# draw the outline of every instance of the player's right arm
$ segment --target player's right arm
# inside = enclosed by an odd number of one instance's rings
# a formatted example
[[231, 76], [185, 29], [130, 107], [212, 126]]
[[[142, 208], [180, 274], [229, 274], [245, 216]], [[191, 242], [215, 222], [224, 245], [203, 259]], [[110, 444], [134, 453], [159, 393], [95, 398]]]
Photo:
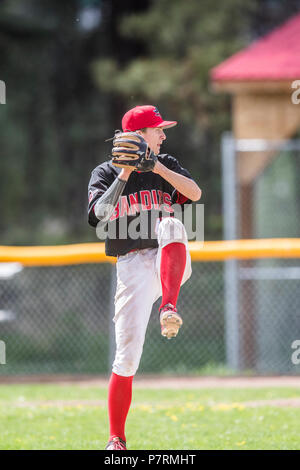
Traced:
[[157, 161], [155, 166], [153, 172], [158, 174], [170, 184], [181, 194], [191, 201], [198, 201], [201, 197], [202, 192], [196, 182], [183, 174], [172, 170], [163, 164], [159, 161]]

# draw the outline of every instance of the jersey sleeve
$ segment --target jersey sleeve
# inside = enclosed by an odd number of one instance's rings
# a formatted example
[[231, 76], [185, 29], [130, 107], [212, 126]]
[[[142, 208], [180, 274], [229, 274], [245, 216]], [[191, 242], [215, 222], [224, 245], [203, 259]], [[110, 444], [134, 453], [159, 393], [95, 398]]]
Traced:
[[[192, 176], [188, 170], [182, 167], [177, 159], [169, 155], [163, 155], [162, 163], [166, 166], [171, 170], [193, 180]], [[174, 189], [172, 193], [172, 204], [188, 204], [192, 203], [192, 201], [175, 189]]]
[[103, 195], [105, 191], [109, 188], [113, 181], [111, 180], [102, 167], [97, 167], [92, 171], [90, 180], [88, 186], [88, 222], [91, 226], [96, 227], [99, 221], [96, 216], [94, 212], [94, 207], [99, 198]]

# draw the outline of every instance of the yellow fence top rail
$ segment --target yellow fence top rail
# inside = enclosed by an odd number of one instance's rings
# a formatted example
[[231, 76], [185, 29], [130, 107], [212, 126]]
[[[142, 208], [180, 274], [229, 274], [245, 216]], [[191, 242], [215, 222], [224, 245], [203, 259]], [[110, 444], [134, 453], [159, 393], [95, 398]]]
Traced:
[[[300, 257], [300, 238], [294, 239], [281, 239], [260, 239], [242, 240], [222, 241], [190, 242], [189, 245], [192, 261], [223, 261], [229, 259], [279, 258], [296, 258]], [[105, 252], [104, 243], [87, 243], [53, 246], [0, 246], [0, 262], [18, 262], [25, 266], [47, 266], [92, 263], [115, 263], [116, 258], [112, 257], [106, 257]]]
[[223, 261], [229, 259], [247, 259], [270, 258], [296, 258], [300, 257], [300, 238], [294, 239], [276, 239], [259, 239], [206, 242], [202, 243], [196, 242], [189, 243], [191, 255], [193, 261]]

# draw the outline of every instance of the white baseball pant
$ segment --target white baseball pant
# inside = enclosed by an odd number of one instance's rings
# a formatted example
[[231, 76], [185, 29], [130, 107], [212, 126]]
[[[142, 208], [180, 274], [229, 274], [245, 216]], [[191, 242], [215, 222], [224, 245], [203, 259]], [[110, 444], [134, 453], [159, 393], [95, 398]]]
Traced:
[[115, 299], [115, 315], [113, 321], [115, 322], [116, 352], [112, 370], [118, 375], [125, 376], [131, 376], [135, 374], [140, 363], [146, 331], [154, 302], [162, 295], [162, 290], [160, 278], [160, 261], [162, 248], [170, 243], [177, 242], [184, 243], [186, 247], [186, 262], [185, 269], [181, 284], [182, 285], [188, 280], [192, 273], [191, 262], [186, 231], [183, 224], [176, 218], [166, 217], [159, 223], [157, 237], [159, 247], [140, 250], [129, 253], [123, 256], [119, 256], [117, 262], [117, 283]]

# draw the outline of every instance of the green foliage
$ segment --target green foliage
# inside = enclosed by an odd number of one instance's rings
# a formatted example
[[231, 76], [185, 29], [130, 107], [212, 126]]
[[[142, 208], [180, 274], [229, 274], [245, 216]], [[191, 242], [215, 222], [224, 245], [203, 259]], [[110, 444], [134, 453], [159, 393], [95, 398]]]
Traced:
[[46, 244], [72, 242], [89, 239], [90, 235], [86, 214], [87, 198], [87, 185], [91, 171], [105, 156], [101, 150], [102, 143], [109, 132], [105, 119], [105, 98], [93, 86], [89, 78], [90, 53], [86, 50], [95, 40], [93, 34], [99, 39], [102, 34], [101, 29], [91, 34], [83, 34], [78, 27], [79, 2], [72, 0], [65, 6], [60, 1], [40, 2], [29, 0], [25, 9], [20, 1], [6, 0], [0, 4], [0, 34], [1, 78], [6, 82], [7, 96], [6, 104], [0, 106], [0, 138], [1, 144], [0, 179], [1, 244]]
[[[211, 2], [207, 0], [165, 0], [113, 2], [109, 0], [28, 1], [4, 0], [0, 3], [0, 35], [1, 79], [6, 82], [7, 103], [0, 106], [0, 136], [1, 148], [0, 171], [0, 227], [2, 244], [46, 244], [97, 240], [95, 234], [86, 224], [87, 186], [91, 170], [109, 157], [110, 145], [104, 142], [120, 124], [122, 114], [133, 105], [149, 102], [155, 103], [163, 114], [179, 122], [178, 128], [170, 130], [166, 151], [178, 158], [191, 171], [203, 190], [203, 201], [206, 205], [206, 238], [221, 238], [221, 189], [219, 144], [221, 133], [230, 128], [230, 96], [215, 94], [210, 85], [210, 69], [255, 39], [258, 33], [263, 34], [299, 9], [296, 0], [288, 2], [270, 2], [266, 0], [231, 0]], [[96, 28], [90, 31], [83, 28], [81, 22], [82, 9], [90, 6], [101, 9], [101, 20]]]
[[203, 191], [202, 202], [206, 204], [206, 216], [205, 239], [222, 238], [221, 210], [220, 133], [231, 128], [230, 115], [230, 97], [223, 94], [219, 95], [212, 90], [210, 80], [210, 72], [213, 67], [240, 49], [248, 43], [252, 14], [258, 7], [257, 2], [240, 0], [220, 1], [215, 2], [192, 0], [184, 2], [177, 0], [170, 2], [162, 0], [152, 2], [149, 9], [140, 13], [130, 13], [122, 17], [118, 23], [120, 33], [124, 40], [140, 41], [145, 46], [145, 52], [134, 57], [124, 63], [113, 57], [98, 60], [93, 64], [92, 73], [95, 81], [102, 90], [108, 93], [115, 93], [125, 100], [128, 108], [138, 104], [149, 103], [155, 104], [167, 118], [179, 120], [179, 127], [170, 131], [167, 149], [170, 154], [175, 149], [174, 155], [190, 170]]
[[139, 14], [130, 14], [122, 18], [119, 23], [120, 33], [126, 38], [143, 41], [146, 45], [146, 56], [134, 57], [123, 67], [113, 58], [101, 60], [94, 67], [95, 79], [103, 89], [120, 93], [127, 97], [133, 95], [134, 101], [153, 100], [157, 103], [168, 103], [167, 107], [175, 107], [178, 118], [201, 125], [213, 125], [215, 116], [222, 111], [226, 100], [216, 96], [210, 89], [210, 69], [246, 44], [251, 12], [256, 6], [256, 2], [251, 1], [233, 0], [226, 2], [200, 2], [196, 0], [168, 2], [164, 0], [153, 2], [150, 9]]

